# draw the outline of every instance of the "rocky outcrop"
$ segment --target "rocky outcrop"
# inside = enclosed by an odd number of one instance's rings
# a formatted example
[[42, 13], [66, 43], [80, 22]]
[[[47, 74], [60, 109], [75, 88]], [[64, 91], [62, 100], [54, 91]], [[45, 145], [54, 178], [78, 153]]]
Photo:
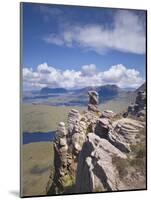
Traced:
[[145, 109], [146, 105], [146, 95], [145, 91], [139, 91], [136, 98], [135, 104], [137, 104], [140, 110], [143, 109]]
[[121, 118], [123, 119], [116, 120], [113, 124], [114, 130], [114, 134], [118, 140], [119, 140], [127, 144], [130, 144], [135, 145], [138, 141], [139, 143], [139, 139], [138, 135], [145, 127], [143, 122], [128, 118]]
[[89, 98], [88, 110], [91, 111], [97, 112], [98, 111], [99, 97], [98, 93], [95, 91], [90, 91], [88, 92]]
[[78, 154], [81, 149], [86, 137], [86, 128], [87, 128], [85, 120], [81, 120], [81, 116], [78, 110], [73, 109], [69, 112], [68, 119], [68, 136], [67, 134], [68, 140], [68, 144], [70, 153], [72, 153], [74, 155], [78, 155]]
[[108, 119], [115, 117], [116, 115], [117, 114], [110, 110], [106, 110], [102, 112], [102, 117], [106, 118], [110, 118]]
[[68, 117], [68, 133], [69, 137], [72, 135], [73, 129], [75, 125], [79, 123], [81, 115], [80, 117], [80, 115], [79, 111], [74, 109], [73, 109], [69, 112]]
[[[121, 189], [121, 183], [119, 179], [119, 172], [116, 165], [113, 160], [123, 159], [124, 161], [127, 157], [127, 155], [131, 150], [129, 145], [135, 145], [138, 141], [138, 134], [144, 127], [143, 122], [129, 118], [116, 118], [116, 113], [109, 110], [106, 110], [101, 113], [98, 108], [99, 101], [97, 92], [93, 91], [88, 91], [89, 99], [88, 110], [81, 113], [77, 110], [73, 109], [69, 112], [68, 117], [67, 129], [65, 128], [65, 124], [61, 121], [56, 132], [56, 139], [54, 143], [54, 148], [55, 156], [54, 161], [55, 171], [52, 185], [48, 191], [47, 194], [68, 193], [70, 188], [72, 188], [72, 193], [77, 192], [77, 193], [101, 191], [112, 191]], [[135, 114], [141, 112], [145, 111], [145, 94], [139, 93], [136, 99], [134, 110]], [[136, 111], [135, 109], [136, 105], [140, 108]]]
[[67, 154], [68, 148], [66, 134], [67, 136], [67, 130], [66, 132], [65, 124], [62, 122], [60, 122], [58, 128], [57, 132], [56, 133], [56, 140], [54, 144], [55, 154], [55, 159], [56, 159], [58, 160], [54, 163], [57, 163], [57, 166], [55, 166], [55, 170], [58, 176], [62, 176], [65, 175], [66, 171], [67, 163]]
[[124, 113], [123, 116], [123, 117], [127, 117], [129, 115], [135, 116], [140, 118], [144, 118], [146, 114], [146, 92], [144, 91], [138, 91], [137, 94], [136, 98], [135, 103], [130, 105], [127, 110], [128, 111]]
[[64, 177], [66, 175], [67, 171], [67, 154], [68, 148], [66, 134], [67, 136], [67, 133], [64, 122], [60, 122], [58, 126], [58, 128], [56, 132], [56, 138], [54, 142], [54, 170], [55, 172], [52, 185], [50, 189], [46, 192], [49, 193], [56, 194], [63, 190], [62, 177]]
[[98, 119], [98, 120], [96, 124], [95, 130], [95, 134], [99, 136], [101, 138], [103, 138], [109, 141], [110, 143], [123, 152], [127, 153], [131, 151], [130, 150], [128, 143], [126, 143], [119, 138], [117, 133], [112, 124], [108, 118], [102, 118]]
[[115, 156], [121, 158], [125, 159], [126, 155], [116, 148], [109, 142], [105, 139], [101, 138], [100, 137], [93, 133], [89, 133], [87, 137], [87, 141], [84, 144], [81, 152], [79, 157], [77, 170], [76, 183], [76, 192], [84, 193], [86, 192], [107, 191], [118, 190], [120, 189], [118, 185], [119, 181], [118, 170], [117, 172], [116, 166], [113, 165], [112, 160]]
[[77, 154], [81, 151], [84, 141], [85, 143], [86, 137], [86, 123], [82, 121], [80, 121], [79, 124], [75, 125], [73, 131], [73, 133], [71, 139], [71, 143], [72, 153], [75, 155], [79, 155]]

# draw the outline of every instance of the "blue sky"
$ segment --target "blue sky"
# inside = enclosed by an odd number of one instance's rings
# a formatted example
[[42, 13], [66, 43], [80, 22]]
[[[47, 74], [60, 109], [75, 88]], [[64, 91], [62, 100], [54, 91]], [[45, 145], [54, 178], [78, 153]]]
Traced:
[[23, 66], [23, 73], [24, 89], [39, 89], [46, 86], [53, 87], [79, 88], [91, 85], [116, 84], [122, 87], [137, 87], [144, 82], [145, 76], [145, 34], [145, 22], [145, 11], [127, 10], [83, 7], [67, 6], [58, 6], [54, 5], [23, 3], [23, 58], [22, 62]]

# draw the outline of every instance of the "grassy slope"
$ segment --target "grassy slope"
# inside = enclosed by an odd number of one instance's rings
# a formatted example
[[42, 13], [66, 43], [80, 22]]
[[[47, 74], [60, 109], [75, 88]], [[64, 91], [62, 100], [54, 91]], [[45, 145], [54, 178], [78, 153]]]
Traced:
[[22, 189], [23, 187], [22, 194], [24, 196], [28, 196], [45, 195], [46, 193], [46, 187], [49, 177], [52, 172], [53, 175], [53, 155], [54, 157], [52, 143], [48, 142], [39, 142], [37, 143], [33, 143], [25, 145], [22, 146]]
[[[32, 132], [40, 131], [44, 132], [49, 131], [56, 130], [57, 126], [60, 121], [62, 121], [66, 122], [67, 118], [69, 112], [73, 107], [66, 107], [62, 106], [58, 107], [57, 106], [39, 105], [23, 105], [22, 108], [22, 115], [23, 131]], [[76, 109], [81, 110], [84, 108], [80, 107], [74, 107]]]
[[101, 111], [106, 110], [111, 110], [115, 112], [115, 113], [119, 113], [124, 111], [126, 108], [127, 110], [127, 108], [130, 104], [130, 102], [126, 101], [113, 100], [109, 100], [111, 101], [108, 101], [105, 103], [99, 105], [99, 108]]

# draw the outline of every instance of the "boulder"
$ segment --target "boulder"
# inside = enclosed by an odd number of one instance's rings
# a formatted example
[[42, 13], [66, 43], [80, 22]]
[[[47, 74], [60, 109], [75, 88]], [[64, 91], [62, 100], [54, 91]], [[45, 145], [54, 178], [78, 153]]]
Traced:
[[84, 144], [79, 156], [78, 163], [76, 179], [76, 191], [79, 193], [91, 192], [102, 191], [108, 191], [119, 190], [120, 188], [120, 183], [118, 186], [119, 180], [118, 172], [112, 161], [112, 160], [115, 156], [126, 160], [127, 156], [115, 147], [109, 142], [105, 139], [98, 136], [93, 133], [89, 133], [87, 137], [87, 141]]
[[88, 92], [89, 98], [89, 103], [94, 105], [98, 105], [99, 103], [99, 96], [97, 92], [95, 91], [90, 91]]
[[90, 91], [88, 92], [89, 98], [88, 110], [95, 112], [98, 112], [99, 96], [98, 93], [95, 91]]
[[135, 102], [135, 104], [131, 104], [128, 108], [127, 110], [123, 115], [123, 117], [127, 117], [129, 114], [133, 116], [140, 117], [143, 119], [146, 115], [146, 95], [145, 91], [138, 91]]
[[110, 118], [109, 119], [114, 117], [114, 116], [117, 114], [110, 110], [106, 110], [102, 112], [102, 117], [106, 118]]
[[60, 122], [58, 126], [58, 128], [56, 132], [57, 137], [61, 138], [62, 137], [66, 136], [67, 134], [66, 128], [65, 127], [65, 123], [64, 122]]
[[124, 143], [129, 144], [135, 145], [137, 143], [138, 139], [137, 135], [140, 133], [140, 130], [144, 129], [144, 123], [140, 121], [132, 119], [133, 118], [122, 118], [113, 122], [113, 127], [114, 129], [113, 134], [117, 139], [118, 137], [118, 140]]
[[78, 122], [80, 123], [75, 124], [74, 128], [73, 126], [72, 136], [70, 142], [70, 146], [71, 146], [70, 148], [72, 149], [72, 153], [77, 155], [81, 150], [84, 142], [85, 142], [86, 137], [86, 133], [87, 127], [85, 122], [83, 121]]
[[89, 104], [88, 105], [88, 109], [89, 111], [98, 112], [98, 108], [97, 105]]
[[129, 145], [120, 140], [117, 136], [117, 133], [112, 129], [114, 129], [109, 119], [107, 118], [100, 118], [99, 120], [98, 118], [95, 129], [95, 134], [99, 136], [101, 138], [103, 138], [109, 141], [110, 143], [123, 152], [127, 153], [131, 151], [130, 150]]
[[81, 118], [79, 111], [74, 109], [71, 109], [71, 110], [68, 115], [68, 134], [69, 136], [72, 135], [72, 132], [75, 125], [80, 121], [80, 116]]
[[139, 91], [137, 94], [136, 100], [135, 103], [136, 105], [137, 103], [140, 109], [142, 108], [143, 110], [145, 105], [146, 107], [146, 95], [145, 91]]
[[108, 131], [110, 130], [111, 126], [111, 124], [108, 118], [99, 118], [96, 123], [95, 130], [95, 134], [102, 138], [103, 138], [107, 139], [108, 137]]

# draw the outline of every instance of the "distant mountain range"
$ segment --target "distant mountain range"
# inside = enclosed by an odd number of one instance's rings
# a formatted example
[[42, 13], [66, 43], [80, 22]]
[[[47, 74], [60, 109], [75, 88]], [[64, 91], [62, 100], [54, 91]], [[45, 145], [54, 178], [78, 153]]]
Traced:
[[83, 96], [87, 96], [88, 91], [93, 90], [97, 91], [99, 95], [102, 100], [106, 100], [111, 99], [116, 97], [122, 92], [127, 92], [116, 85], [115, 84], [111, 85], [107, 84], [109, 85], [104, 85], [96, 87], [85, 87], [80, 89], [68, 90], [64, 88], [53, 88], [45, 87], [40, 90], [40, 94], [42, 95], [57, 94], [65, 94], [72, 93], [72, 95], [76, 95], [77, 98], [79, 95], [81, 99]]
[[[96, 87], [85, 87], [80, 89], [76, 89], [72, 90], [63, 88], [52, 88], [46, 87], [42, 88], [39, 92], [40, 95], [55, 94], [62, 94], [69, 93], [69, 92], [73, 94], [85, 95], [86, 94], [87, 96], [87, 92], [91, 90], [94, 90], [98, 92], [100, 97], [107, 98], [112, 98], [116, 96], [121, 93], [126, 92], [131, 92], [135, 91], [134, 89], [130, 88], [121, 89], [121, 88], [114, 84], [106, 84], [108, 85], [104, 85]], [[139, 90], [143, 89], [145, 86], [145, 82], [143, 85], [139, 87], [136, 91]]]
[[89, 87], [83, 88], [77, 91], [80, 93], [87, 94], [87, 93], [89, 90], [93, 90], [97, 91], [101, 99], [109, 99], [115, 97], [121, 92], [124, 91], [116, 85], [115, 84], [111, 85], [107, 84], [109, 85], [104, 85], [96, 87]]
[[[45, 103], [47, 102], [51, 104], [52, 105], [86, 105], [88, 100], [88, 91], [93, 90], [97, 91], [99, 95], [99, 99], [103, 102], [110, 100], [112, 100], [117, 99], [122, 101], [127, 98], [133, 100], [139, 90], [145, 90], [146, 88], [146, 83], [145, 83], [140, 86], [140, 87], [135, 90], [136, 89], [126, 88], [121, 88], [114, 84], [109, 84], [96, 87], [86, 87], [78, 89], [67, 89], [59, 87], [60, 88], [53, 88], [45, 87], [40, 90], [31, 91], [27, 92], [24, 92], [23, 99], [27, 102], [41, 102]], [[61, 97], [63, 97], [62, 99], [61, 101]], [[59, 101], [58, 99], [59, 96]]]
[[47, 94], [54, 93], [52, 94], [57, 93], [66, 93], [69, 91], [64, 88], [53, 88], [45, 87], [40, 90], [40, 94]]

